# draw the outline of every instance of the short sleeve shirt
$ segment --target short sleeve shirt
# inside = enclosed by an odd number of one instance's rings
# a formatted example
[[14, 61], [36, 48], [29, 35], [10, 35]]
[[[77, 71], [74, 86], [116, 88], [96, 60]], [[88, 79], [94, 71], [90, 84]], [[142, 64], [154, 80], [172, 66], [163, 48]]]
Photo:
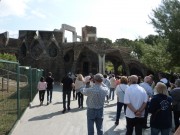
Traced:
[[[124, 99], [124, 103], [127, 104], [131, 103], [131, 104], [135, 109], [139, 109], [141, 107], [143, 103], [147, 103], [148, 100], [148, 96], [145, 90], [143, 89], [145, 88], [143, 88], [137, 84], [132, 84], [126, 89]], [[134, 112], [132, 112], [127, 106], [126, 113], [126, 117], [131, 118], [135, 118], [135, 116]], [[141, 117], [145, 116], [144, 115], [144, 112], [142, 112], [142, 116]]]

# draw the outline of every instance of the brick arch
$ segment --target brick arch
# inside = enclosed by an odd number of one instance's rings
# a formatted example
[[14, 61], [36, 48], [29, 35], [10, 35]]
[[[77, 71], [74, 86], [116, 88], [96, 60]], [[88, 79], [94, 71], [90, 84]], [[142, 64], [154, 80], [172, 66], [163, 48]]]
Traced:
[[75, 70], [75, 73], [80, 73], [84, 75], [88, 75], [90, 73], [94, 74], [98, 72], [98, 66], [99, 66], [98, 62], [98, 58], [97, 53], [96, 53], [89, 49], [85, 47], [85, 48], [82, 49], [80, 53], [78, 58], [77, 59]]
[[122, 65], [123, 62], [121, 58], [117, 55], [117, 56], [113, 54], [106, 54], [105, 59], [106, 63], [108, 61], [112, 62], [114, 68], [114, 72], [115, 74], [119, 74], [118, 69], [119, 66]]

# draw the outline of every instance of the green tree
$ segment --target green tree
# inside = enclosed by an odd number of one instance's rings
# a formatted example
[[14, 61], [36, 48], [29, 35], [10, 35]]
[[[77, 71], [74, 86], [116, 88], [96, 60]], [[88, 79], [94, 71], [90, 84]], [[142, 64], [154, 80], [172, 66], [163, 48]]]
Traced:
[[180, 60], [180, 37], [179, 39], [180, 35], [180, 1], [176, 0], [162, 0], [162, 2], [160, 6], [154, 10], [153, 11], [153, 15], [151, 18], [150, 16], [151, 22], [160, 36], [162, 36], [168, 39], [168, 42], [167, 51], [171, 53], [172, 58], [171, 65], [180, 67], [179, 66], [180, 64], [179, 58]]
[[170, 53], [166, 52], [166, 48], [164, 44], [159, 43], [159, 44], [151, 46], [152, 45], [148, 46], [144, 46], [143, 49], [142, 53], [143, 51], [143, 53], [140, 59], [141, 62], [147, 66], [147, 67], [156, 71], [161, 71], [165, 72], [169, 71], [169, 64], [171, 60], [171, 56]]
[[103, 43], [112, 44], [112, 40], [111, 40], [107, 38], [99, 38], [98, 37], [97, 42]]
[[116, 39], [114, 43], [113, 44], [117, 46], [131, 47], [131, 46], [133, 42], [134, 41], [124, 38], [119, 38], [121, 39]]

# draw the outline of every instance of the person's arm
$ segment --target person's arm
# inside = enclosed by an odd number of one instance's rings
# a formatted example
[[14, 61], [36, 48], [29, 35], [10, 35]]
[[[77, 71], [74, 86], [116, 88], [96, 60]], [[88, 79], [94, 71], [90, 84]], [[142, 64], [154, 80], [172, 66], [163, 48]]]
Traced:
[[144, 102], [143, 103], [139, 109], [137, 111], [136, 109], [135, 115], [140, 117], [146, 106], [148, 104]]
[[130, 110], [135, 113], [136, 113], [137, 110], [133, 107], [131, 103], [128, 103], [127, 105]]
[[80, 89], [80, 91], [83, 95], [87, 96], [88, 92], [88, 89], [90, 88], [86, 88], [85, 89], [86, 85], [83, 85]]

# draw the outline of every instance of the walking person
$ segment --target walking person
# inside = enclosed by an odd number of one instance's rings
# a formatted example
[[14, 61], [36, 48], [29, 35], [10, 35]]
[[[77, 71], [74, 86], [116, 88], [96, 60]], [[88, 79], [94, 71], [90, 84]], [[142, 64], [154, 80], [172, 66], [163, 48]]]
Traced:
[[38, 83], [37, 90], [38, 88], [39, 94], [40, 106], [44, 105], [43, 104], [45, 92], [47, 87], [47, 83], [45, 81], [44, 77], [41, 77], [39, 82]]
[[132, 135], [133, 131], [134, 126], [135, 128], [135, 134], [138, 135], [142, 135], [142, 125], [145, 109], [148, 99], [148, 97], [145, 90], [140, 86], [137, 84], [138, 80], [138, 77], [135, 75], [131, 75], [129, 78], [129, 82], [130, 86], [126, 89], [124, 97], [124, 103], [127, 104], [126, 112], [126, 116], [127, 128], [126, 135]]
[[[109, 80], [107, 75], [105, 74], [102, 76], [104, 77], [103, 82], [110, 90], [110, 80]], [[109, 95], [106, 96], [106, 101], [105, 102], [109, 103]]]
[[125, 104], [124, 103], [124, 97], [126, 89], [130, 86], [126, 85], [128, 84], [128, 80], [127, 77], [123, 76], [122, 76], [120, 80], [121, 82], [121, 84], [117, 85], [115, 92], [116, 92], [117, 98], [117, 106], [116, 119], [115, 124], [116, 126], [119, 125], [119, 121], [122, 108], [124, 105], [124, 112], [125, 114], [127, 105]]
[[[114, 100], [114, 92], [116, 87], [116, 79], [115, 79], [115, 75], [113, 74], [111, 75], [111, 78], [110, 78], [110, 93], [109, 93], [109, 99], [111, 99], [111, 96], [112, 96], [112, 100]], [[112, 95], [111, 95], [112, 94]]]
[[172, 112], [171, 107], [172, 99], [168, 94], [167, 86], [163, 83], [162, 82], [158, 82], [155, 87], [157, 94], [153, 96], [151, 100], [150, 101], [149, 108], [149, 112], [153, 115], [151, 115], [150, 119], [151, 135], [159, 135], [160, 132], [161, 134], [162, 135], [170, 135], [170, 130], [172, 126]]
[[87, 98], [86, 104], [87, 102], [87, 121], [88, 131], [88, 135], [94, 135], [94, 123], [96, 124], [97, 134], [98, 135], [103, 135], [103, 121], [104, 103], [106, 95], [108, 95], [109, 88], [105, 85], [102, 83], [103, 79], [103, 75], [99, 73], [95, 75], [94, 78], [95, 83], [93, 87], [88, 88], [84, 88], [80, 89], [81, 93], [88, 97]]
[[72, 77], [71, 79], [71, 75], [69, 72], [61, 81], [61, 82], [63, 86], [63, 109], [62, 113], [65, 113], [66, 111], [66, 95], [67, 97], [67, 109], [70, 110], [71, 109], [70, 106], [71, 92], [74, 86], [74, 83]]
[[50, 72], [48, 72], [48, 77], [46, 78], [47, 86], [47, 105], [52, 102], [52, 96], [53, 90], [54, 78], [52, 78], [52, 73]]
[[80, 87], [81, 88], [85, 85], [84, 78], [82, 74], [78, 74], [76, 80], [75, 81], [75, 85], [74, 85], [77, 95], [78, 102], [78, 106], [79, 108], [83, 108], [83, 99], [84, 99], [83, 95], [80, 91]]

